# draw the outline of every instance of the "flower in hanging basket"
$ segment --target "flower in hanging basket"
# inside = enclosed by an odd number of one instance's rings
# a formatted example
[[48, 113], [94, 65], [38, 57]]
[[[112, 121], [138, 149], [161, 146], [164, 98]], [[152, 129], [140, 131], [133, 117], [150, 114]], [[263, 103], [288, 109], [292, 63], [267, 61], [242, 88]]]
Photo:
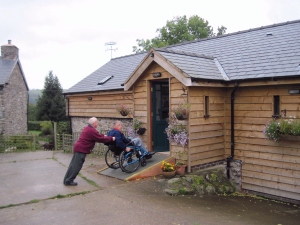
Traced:
[[178, 120], [183, 120], [188, 118], [188, 116], [190, 108], [190, 104], [186, 102], [184, 103], [179, 103], [178, 106], [174, 107], [172, 107], [172, 111], [175, 115]]
[[168, 172], [175, 171], [174, 164], [163, 161], [161, 167], [162, 171], [164, 172]]
[[187, 144], [188, 140], [188, 133], [186, 129], [183, 124], [179, 124], [173, 119], [171, 119], [169, 125], [165, 130], [166, 133], [169, 141], [172, 142], [176, 142], [174, 143], [179, 144], [183, 146], [183, 147]]
[[277, 120], [268, 121], [263, 132], [265, 136], [268, 140], [272, 140], [277, 141], [281, 139], [284, 139], [284, 137], [289, 135], [294, 136], [299, 136], [300, 134], [300, 121], [292, 118], [291, 118], [287, 120], [275, 121]]
[[118, 111], [122, 116], [126, 116], [131, 113], [131, 109], [127, 106], [123, 104], [119, 105], [116, 105], [116, 111]]

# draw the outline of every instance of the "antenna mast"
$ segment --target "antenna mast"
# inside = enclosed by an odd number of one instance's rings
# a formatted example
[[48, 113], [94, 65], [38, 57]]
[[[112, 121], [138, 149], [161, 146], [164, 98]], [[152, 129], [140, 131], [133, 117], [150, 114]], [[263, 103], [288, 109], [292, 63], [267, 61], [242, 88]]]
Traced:
[[113, 41], [105, 43], [105, 46], [110, 46], [110, 48], [108, 48], [104, 51], [111, 51], [111, 59], [112, 57], [112, 51], [114, 51], [119, 50], [117, 48], [113, 48], [114, 45], [116, 45], [116, 42], [111, 42]]

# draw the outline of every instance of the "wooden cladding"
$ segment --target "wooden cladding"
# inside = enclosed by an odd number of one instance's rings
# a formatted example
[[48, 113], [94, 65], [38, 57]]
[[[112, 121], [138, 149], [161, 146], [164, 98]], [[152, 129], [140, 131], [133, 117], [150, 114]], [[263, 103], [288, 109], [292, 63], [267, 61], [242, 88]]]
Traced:
[[[106, 118], [124, 118], [115, 109], [117, 104], [124, 104], [133, 109], [133, 96], [131, 92], [124, 93], [123, 91], [119, 93], [112, 94], [108, 93], [107, 95], [100, 94], [102, 95], [88, 95], [84, 96], [80, 95], [72, 95], [68, 96], [69, 102], [69, 116], [84, 116], [88, 117], [92, 116]], [[130, 119], [132, 116], [131, 114], [125, 117]], [[90, 101], [89, 98], [93, 98]]]
[[[277, 142], [265, 139], [263, 132], [268, 121], [273, 120], [275, 114], [277, 119], [288, 119], [292, 117], [300, 118], [300, 95], [289, 95], [288, 90], [294, 87], [291, 85], [282, 85], [280, 86], [254, 87], [239, 87], [235, 94], [235, 115], [234, 122], [235, 136], [234, 140], [235, 154], [234, 158], [242, 161], [242, 188], [258, 192], [289, 198], [300, 200], [300, 146], [298, 141], [291, 141], [285, 140]], [[225, 157], [229, 156], [231, 149], [230, 136], [231, 132], [230, 127], [230, 95], [231, 91], [227, 89], [225, 100]], [[281, 109], [285, 109], [284, 113]]]

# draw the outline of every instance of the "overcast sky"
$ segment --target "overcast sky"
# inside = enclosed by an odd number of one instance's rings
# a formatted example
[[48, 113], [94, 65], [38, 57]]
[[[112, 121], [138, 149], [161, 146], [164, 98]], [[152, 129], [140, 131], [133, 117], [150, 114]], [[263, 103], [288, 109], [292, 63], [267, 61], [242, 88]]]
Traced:
[[[300, 19], [300, 0], [192, 0], [154, 0], [148, 1], [134, 0], [10, 0], [0, 0], [0, 45], [6, 44], [11, 39], [13, 44], [19, 48], [19, 56], [29, 89], [44, 89], [44, 81], [50, 70], [58, 77], [63, 89], [69, 88], [99, 68], [112, 58], [133, 54], [132, 46], [136, 45], [136, 39], [151, 39], [157, 35], [156, 29], [164, 26], [168, 20], [172, 20], [176, 16], [188, 16], [197, 15], [210, 23], [216, 33], [218, 26], [227, 26], [227, 33], [231, 33], [252, 28]], [[117, 42], [112, 46], [104, 46], [109, 42]], [[107, 50], [108, 48], [117, 49], [113, 51]]]

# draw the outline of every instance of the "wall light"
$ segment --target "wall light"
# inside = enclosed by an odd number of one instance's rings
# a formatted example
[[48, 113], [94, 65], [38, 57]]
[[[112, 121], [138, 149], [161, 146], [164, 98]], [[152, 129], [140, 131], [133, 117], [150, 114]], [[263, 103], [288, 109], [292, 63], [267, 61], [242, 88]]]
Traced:
[[300, 89], [292, 89], [288, 91], [290, 95], [291, 94], [300, 94]]
[[161, 77], [161, 73], [159, 72], [154, 72], [156, 73], [152, 73], [152, 75], [154, 78]]
[[93, 98], [92, 97], [88, 97], [88, 100], [92, 100]]

